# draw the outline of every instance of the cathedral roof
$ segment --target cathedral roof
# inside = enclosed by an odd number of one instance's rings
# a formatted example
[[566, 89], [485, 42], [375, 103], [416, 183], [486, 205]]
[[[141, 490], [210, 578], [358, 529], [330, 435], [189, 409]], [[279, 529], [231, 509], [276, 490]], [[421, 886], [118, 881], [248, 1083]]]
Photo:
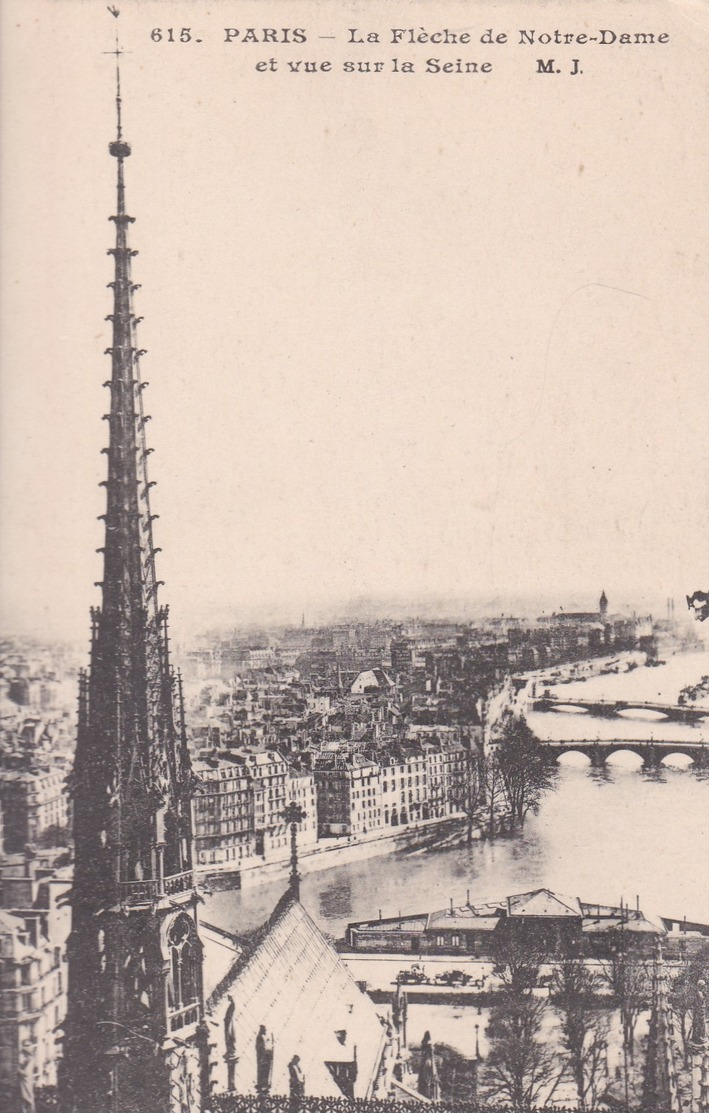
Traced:
[[357, 1063], [354, 1097], [368, 1097], [380, 1068], [386, 1033], [371, 999], [361, 991], [346, 966], [290, 890], [280, 900], [268, 922], [253, 937], [206, 1002], [211, 1021], [221, 1028], [230, 996], [235, 1001], [236, 1071], [236, 1089], [242, 1093], [254, 1093], [256, 1076], [256, 1038], [262, 1024], [272, 1036], [274, 1047], [272, 1093], [286, 1095], [289, 1091], [288, 1062], [299, 1054], [307, 1091], [322, 1096], [342, 1097], [342, 1093], [328, 1064]]

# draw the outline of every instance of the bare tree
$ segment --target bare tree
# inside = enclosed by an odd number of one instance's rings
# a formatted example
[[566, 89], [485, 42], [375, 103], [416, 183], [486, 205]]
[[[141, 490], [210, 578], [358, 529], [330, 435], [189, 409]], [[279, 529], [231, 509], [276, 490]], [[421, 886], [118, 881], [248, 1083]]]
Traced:
[[495, 757], [505, 795], [514, 821], [523, 824], [527, 814], [537, 812], [544, 794], [555, 787], [555, 773], [539, 740], [534, 734], [523, 717], [516, 716], [507, 711], [501, 718], [497, 728], [498, 740], [495, 751]]
[[606, 1055], [610, 1025], [608, 1018], [599, 1007], [595, 999], [598, 988], [598, 977], [580, 960], [569, 959], [559, 963], [556, 968], [552, 985], [552, 994], [561, 1019], [562, 1043], [569, 1056], [570, 1068], [577, 1091], [579, 1109], [594, 1108], [599, 1098], [601, 1085], [606, 1079]]
[[543, 960], [542, 952], [527, 944], [509, 938], [499, 944], [493, 971], [507, 990], [521, 997], [530, 996], [533, 989], [539, 984], [541, 964]]
[[506, 801], [506, 796], [502, 774], [497, 759], [496, 755], [493, 751], [480, 760], [479, 773], [480, 782], [487, 808], [488, 820], [488, 829], [490, 837], [494, 837], [496, 832], [498, 812], [501, 804]]
[[669, 1003], [678, 1021], [683, 1043], [685, 1058], [689, 1056], [689, 1044], [691, 1033], [691, 1019], [696, 997], [696, 990], [697, 984], [700, 980], [709, 981], [709, 946], [704, 946], [689, 960], [684, 963], [680, 971], [675, 974], [670, 987], [669, 998]]
[[540, 957], [510, 942], [499, 955], [495, 971], [504, 984], [491, 1010], [488, 1032], [492, 1047], [486, 1063], [485, 1082], [486, 1096], [507, 1099], [514, 1110], [526, 1110], [543, 1097], [546, 1102], [550, 1099], [564, 1074], [564, 1068], [559, 1066], [558, 1057], [542, 1036], [542, 1029], [545, 1000], [532, 995], [532, 991], [539, 981]]
[[470, 742], [466, 757], [465, 779], [456, 798], [456, 804], [465, 815], [467, 823], [467, 842], [472, 843], [474, 825], [486, 800], [484, 765], [484, 756], [473, 742]]
[[545, 1001], [528, 993], [520, 993], [508, 987], [502, 990], [491, 1010], [488, 1032], [491, 1048], [486, 1064], [484, 1087], [487, 1096], [508, 1100], [514, 1110], [525, 1110], [536, 1104], [543, 1096], [545, 1101], [550, 1098], [564, 1073], [564, 1067], [560, 1069], [557, 1055], [542, 1037], [542, 1025]]
[[620, 1011], [624, 1052], [630, 1057], [631, 1063], [634, 1059], [635, 1031], [639, 1017], [651, 1006], [652, 976], [652, 965], [642, 959], [628, 954], [626, 942], [622, 929], [614, 955], [605, 964], [605, 978], [615, 997]]

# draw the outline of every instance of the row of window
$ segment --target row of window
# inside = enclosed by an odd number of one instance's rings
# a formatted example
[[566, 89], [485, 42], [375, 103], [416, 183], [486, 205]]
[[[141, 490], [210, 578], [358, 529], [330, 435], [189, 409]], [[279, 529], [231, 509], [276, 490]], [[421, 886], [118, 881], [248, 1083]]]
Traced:
[[460, 936], [456, 934], [453, 934], [449, 936], [438, 934], [435, 938], [436, 947], [460, 947], [461, 943]]
[[46, 1004], [54, 1002], [61, 995], [62, 991], [61, 973], [60, 972], [57, 981], [53, 984], [44, 984], [34, 988], [32, 991], [21, 994], [20, 998], [21, 1008], [23, 1012], [33, 1012], [38, 1011], [44, 1008]]
[[250, 802], [235, 804], [231, 804], [210, 800], [205, 801], [198, 801], [195, 809], [198, 815], [210, 817], [214, 816], [243, 815], [248, 815], [253, 810], [250, 806]]
[[[421, 778], [418, 774], [413, 779], [411, 775], [408, 778], [408, 783], [402, 776], [401, 781], [402, 788], [407, 783], [410, 787], [414, 782], [417, 786], [420, 784], [426, 785], [427, 781], [425, 773]], [[382, 783], [382, 791], [387, 793], [389, 781], [385, 780]], [[396, 778], [392, 778], [391, 783], [391, 790], [396, 791]]]
[[224, 821], [211, 824], [207, 824], [197, 823], [195, 827], [195, 833], [196, 837], [222, 834], [222, 832], [227, 833], [243, 831], [247, 832], [252, 829], [250, 823], [245, 823], [243, 820], [239, 822], [233, 821]]

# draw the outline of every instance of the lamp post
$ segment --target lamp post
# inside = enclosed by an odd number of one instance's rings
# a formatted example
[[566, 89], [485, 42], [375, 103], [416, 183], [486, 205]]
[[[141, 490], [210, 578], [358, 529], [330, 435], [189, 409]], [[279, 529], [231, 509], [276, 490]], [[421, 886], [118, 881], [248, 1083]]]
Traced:
[[290, 888], [293, 895], [296, 899], [300, 899], [300, 876], [298, 870], [297, 831], [298, 826], [306, 817], [306, 813], [295, 801], [291, 801], [281, 814], [286, 823], [290, 825], [291, 847], [291, 861]]
[[482, 1057], [481, 1056], [479, 1042], [479, 1034], [480, 1024], [475, 1022], [475, 1056], [473, 1060], [473, 1066], [472, 1091], [473, 1101], [477, 1102], [478, 1097], [479, 1079], [479, 1070]]

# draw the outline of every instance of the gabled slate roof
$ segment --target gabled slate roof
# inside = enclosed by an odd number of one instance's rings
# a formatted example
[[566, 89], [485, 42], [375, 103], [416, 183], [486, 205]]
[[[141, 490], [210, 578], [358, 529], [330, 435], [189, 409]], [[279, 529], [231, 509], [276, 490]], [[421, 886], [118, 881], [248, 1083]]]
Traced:
[[[256, 933], [208, 999], [207, 1008], [212, 1024], [222, 1030], [229, 996], [235, 1001], [236, 1056], [236, 1090], [240, 1093], [255, 1093], [256, 1076], [256, 1038], [262, 1024], [273, 1037], [274, 1051], [271, 1093], [287, 1095], [289, 1091], [288, 1063], [297, 1053], [304, 1074], [306, 1094], [337, 1097], [343, 1096], [327, 1063], [358, 1063], [353, 1095], [358, 1098], [369, 1097], [380, 1067], [387, 1035], [371, 999], [361, 991], [337, 953], [290, 891], [282, 897], [268, 922]], [[217, 1060], [223, 1057], [223, 1033], [219, 1031]]]

